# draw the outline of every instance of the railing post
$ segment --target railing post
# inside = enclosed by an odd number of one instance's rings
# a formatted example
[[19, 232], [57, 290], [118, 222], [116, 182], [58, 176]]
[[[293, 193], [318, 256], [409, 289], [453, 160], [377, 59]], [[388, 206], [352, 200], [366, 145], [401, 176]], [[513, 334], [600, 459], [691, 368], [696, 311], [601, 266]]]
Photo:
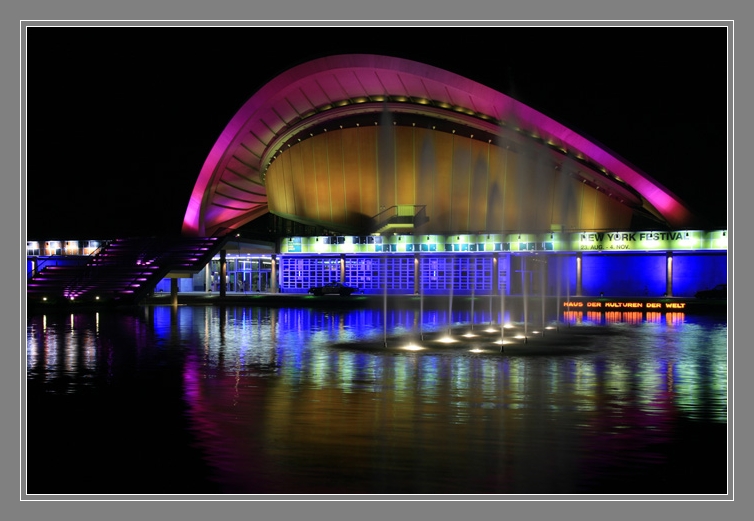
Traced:
[[227, 277], [226, 250], [222, 249], [220, 252], [220, 297], [226, 297], [227, 283], [226, 279]]

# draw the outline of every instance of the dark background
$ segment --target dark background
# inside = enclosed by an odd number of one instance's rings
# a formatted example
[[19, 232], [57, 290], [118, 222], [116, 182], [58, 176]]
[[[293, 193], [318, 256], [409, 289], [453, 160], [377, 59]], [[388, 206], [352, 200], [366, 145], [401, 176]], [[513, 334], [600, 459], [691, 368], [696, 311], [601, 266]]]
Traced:
[[725, 27], [558, 27], [215, 27], [27, 27], [26, 72], [26, 239], [105, 239], [122, 236], [178, 234], [194, 183], [209, 151], [232, 116], [260, 87], [292, 66], [327, 54], [374, 53], [408, 58], [452, 71], [509, 95], [600, 144], [674, 192], [713, 227], [727, 227], [728, 139], [728, 78], [727, 33]]

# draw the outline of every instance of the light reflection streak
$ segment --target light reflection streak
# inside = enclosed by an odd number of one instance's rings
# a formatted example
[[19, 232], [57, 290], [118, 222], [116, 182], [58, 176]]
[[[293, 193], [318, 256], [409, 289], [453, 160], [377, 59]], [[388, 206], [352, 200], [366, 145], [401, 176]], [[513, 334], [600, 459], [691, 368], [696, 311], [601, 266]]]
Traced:
[[[207, 369], [220, 374], [231, 370], [239, 385], [248, 372], [244, 369], [253, 364], [274, 364], [277, 352], [283, 357], [277, 362], [282, 364], [281, 374], [287, 374], [288, 384], [323, 389], [339, 384], [346, 392], [364, 391], [360, 358], [347, 351], [326, 351], [336, 356], [324, 357], [315, 351], [335, 341], [350, 341], [368, 323], [362, 310], [349, 315], [317, 314], [311, 311], [284, 310], [272, 330], [265, 316], [242, 313], [231, 320], [234, 327], [225, 327], [222, 336], [224, 343], [217, 343], [219, 319], [203, 320], [202, 345], [206, 346], [205, 357]], [[632, 379], [643, 390], [639, 402], [644, 405], [656, 403], [668, 377], [665, 366], [657, 366], [648, 358], [631, 367], [618, 360], [612, 361], [600, 369], [586, 358], [562, 366], [551, 359], [534, 374], [532, 361], [514, 359], [507, 361], [506, 373], [494, 378], [481, 377], [485, 396], [508, 391], [516, 407], [529, 407], [528, 401], [519, 399], [533, 382], [547, 382], [548, 392], [554, 394], [566, 393], [579, 410], [588, 411], [598, 406], [588, 397], [608, 389], [614, 400], [622, 403], [633, 389]], [[479, 379], [477, 374], [471, 375], [471, 363], [483, 365], [473, 367], [480, 375], [498, 374], [496, 368], [488, 366], [489, 360], [454, 356], [447, 376], [437, 372], [438, 358], [414, 351], [419, 357], [405, 359], [405, 364], [394, 365], [391, 386], [397, 389], [409, 386], [409, 382], [416, 380], [426, 396], [436, 396], [439, 382], [448, 377], [453, 384], [452, 392], [456, 395], [468, 389], [471, 381]], [[298, 347], [294, 348], [286, 342], [280, 351], [260, 347], [275, 343], [278, 335], [289, 336], [311, 330], [313, 326], [320, 329], [312, 332], [306, 345], [297, 341]], [[608, 321], [624, 319], [623, 324], [637, 325], [637, 313], [608, 312]], [[385, 376], [384, 357], [372, 356], [370, 360], [374, 375]], [[675, 372], [699, 378], [697, 372], [688, 370], [688, 361], [672, 361]], [[715, 365], [715, 380], [725, 379], [725, 363]], [[691, 388], [682, 386], [682, 378], [673, 380], [673, 390], [691, 392]], [[601, 390], [596, 389], [598, 371], [602, 376]], [[405, 314], [399, 314], [400, 320], [405, 322]], [[383, 387], [375, 381], [374, 389]], [[484, 350], [476, 348], [478, 355]]]
[[73, 317], [71, 317], [71, 330], [66, 334], [64, 346], [65, 368], [65, 372], [68, 374], [75, 374], [77, 363], [77, 335], [76, 331], [73, 327]]
[[58, 364], [58, 348], [57, 337], [58, 331], [52, 328], [47, 328], [44, 338], [44, 361], [45, 365], [44, 370], [44, 378], [46, 382], [53, 382], [59, 377]]
[[[550, 421], [568, 421], [573, 431], [605, 428], [610, 433], [636, 425], [661, 431], [678, 415], [726, 420], [727, 369], [726, 346], [727, 328], [701, 328], [676, 315], [665, 321], [620, 322], [603, 326], [621, 334], [605, 337], [595, 333], [593, 352], [553, 357], [502, 355], [497, 352], [470, 354], [468, 344], [421, 351], [361, 351], [357, 344], [343, 350], [333, 344], [375, 332], [366, 313], [359, 310], [327, 315], [312, 310], [234, 311], [226, 315], [211, 309], [184, 307], [174, 313], [167, 308], [154, 310], [148, 329], [139, 321], [124, 333], [107, 320], [50, 322], [46, 316], [32, 320], [27, 330], [27, 362], [30, 379], [39, 378], [50, 384], [71, 376], [61, 374], [60, 355], [64, 355], [65, 372], [80, 380], [100, 365], [101, 358], [113, 377], [124, 370], [117, 360], [127, 348], [140, 364], [158, 347], [178, 346], [187, 353], [183, 375], [185, 401], [190, 404], [191, 420], [205, 437], [222, 429], [239, 438], [229, 446], [243, 452], [243, 429], [257, 429], [250, 422], [258, 421], [260, 446], [278, 447], [299, 441], [329, 449], [341, 433], [372, 440], [374, 429], [387, 429], [407, 443], [419, 442], [440, 427], [450, 428], [455, 436], [480, 435], [474, 426], [482, 422], [506, 427], [499, 435], [509, 444], [519, 428], [539, 434]], [[356, 449], [356, 457], [370, 462], [367, 449]], [[291, 432], [291, 424], [309, 428], [309, 432]]]

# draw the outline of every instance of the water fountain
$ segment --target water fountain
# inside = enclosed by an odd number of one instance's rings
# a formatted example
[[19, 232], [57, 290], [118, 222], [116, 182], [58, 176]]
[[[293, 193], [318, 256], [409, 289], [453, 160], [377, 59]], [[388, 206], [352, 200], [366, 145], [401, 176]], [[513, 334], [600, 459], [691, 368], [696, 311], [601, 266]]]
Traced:
[[[454, 256], [451, 255], [450, 260], [450, 278], [449, 276], [450, 284], [449, 297], [448, 304], [449, 302], [448, 315], [448, 332], [449, 337], [452, 333], [452, 326], [453, 322], [452, 318], [453, 298], [454, 287], [455, 273], [454, 271], [455, 267]], [[446, 269], [446, 280], [448, 280], [447, 273], [448, 272]]]
[[387, 293], [388, 295], [387, 286], [387, 258], [383, 256], [381, 264], [382, 271], [383, 275], [383, 338], [384, 346], [387, 347]]
[[[494, 263], [496, 287], [492, 287], [489, 294], [489, 326], [480, 337], [488, 338], [493, 330], [495, 293], [499, 290], [499, 336], [500, 352], [506, 352], [506, 344], [527, 344], [530, 340], [529, 336], [540, 332], [530, 330], [535, 320], [538, 325], [541, 320], [529, 308], [536, 293], [540, 299], [542, 338], [547, 328], [547, 313], [546, 262], [530, 255], [525, 247], [516, 261], [521, 271], [521, 299], [512, 303], [518, 322], [523, 312], [522, 324], [510, 323], [506, 332], [507, 309], [506, 295], [510, 289], [512, 263], [510, 256], [515, 249], [502, 246], [496, 254]], [[493, 220], [500, 224], [501, 245], [506, 245], [506, 223], [510, 217], [517, 226], [532, 219], [531, 209], [518, 204], [514, 201], [522, 201], [538, 186], [549, 181], [552, 174], [550, 156], [541, 152], [535, 145], [519, 141], [516, 160], [519, 164], [521, 175], [510, 183], [496, 174], [491, 178], [487, 171], [489, 165], [485, 164], [475, 169], [471, 191], [487, 197], [488, 219], [485, 227], [493, 227]], [[459, 259], [456, 253], [449, 253], [444, 260], [443, 272], [447, 294], [447, 320], [436, 325], [438, 330], [425, 330], [424, 270], [419, 269], [419, 317], [414, 323], [413, 341], [427, 346], [438, 340], [437, 331], [442, 330], [449, 337], [458, 333], [454, 323], [454, 308], [463, 304], [454, 296], [459, 290], [468, 291], [468, 280], [471, 284], [470, 318], [465, 335], [470, 339], [476, 324], [476, 275], [478, 266], [474, 257]], [[378, 141], [378, 165], [381, 175], [395, 175], [395, 139], [392, 116], [385, 104], [381, 117]], [[382, 347], [401, 345], [389, 338], [388, 323], [388, 272], [390, 261], [384, 253], [381, 263], [383, 274], [383, 308]], [[436, 157], [433, 140], [426, 139], [421, 155], [418, 178], [420, 182], [432, 182]], [[564, 201], [557, 212], [562, 223], [567, 223], [573, 194], [564, 194]], [[464, 270], [470, 275], [459, 284], [455, 272]], [[559, 277], [557, 286], [558, 297], [556, 312], [560, 311], [561, 281]], [[567, 176], [563, 175], [560, 182], [563, 188], [570, 188]], [[442, 221], [433, 221], [434, 225], [445, 226]], [[539, 269], [539, 280], [534, 278]], [[535, 281], [540, 282], [537, 292]], [[469, 311], [464, 305], [464, 315]], [[531, 224], [541, 226], [539, 221]], [[566, 283], [566, 292], [571, 290]]]
[[470, 331], [474, 332], [473, 331], [474, 324], [475, 320], [474, 313], [474, 302], [476, 282], [476, 263], [475, 259], [471, 258], [470, 260], [471, 266], [470, 270], [471, 274], [470, 281], [471, 279], [471, 320]]
[[503, 284], [500, 290], [501, 302], [500, 335], [500, 352], [504, 352], [505, 338], [505, 300], [506, 286], [507, 285]]
[[424, 283], [423, 278], [424, 276], [423, 271], [420, 270], [419, 290], [420, 294], [420, 314], [419, 318], [420, 336], [420, 340], [423, 341], [424, 339], [424, 323], [423, 325], [424, 317]]
[[527, 258], [525, 254], [521, 259], [522, 286], [523, 300], [523, 314], [524, 336], [524, 342], [526, 343], [528, 340], [528, 290], [529, 274], [526, 270], [526, 260]]

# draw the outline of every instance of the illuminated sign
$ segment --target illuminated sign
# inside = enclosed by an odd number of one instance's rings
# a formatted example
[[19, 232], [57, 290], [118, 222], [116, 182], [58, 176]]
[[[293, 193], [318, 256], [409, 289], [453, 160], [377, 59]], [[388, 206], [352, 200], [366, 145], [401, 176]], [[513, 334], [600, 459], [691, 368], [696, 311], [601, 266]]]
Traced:
[[568, 301], [563, 303], [563, 307], [569, 310], [580, 309], [592, 311], [597, 310], [607, 311], [624, 310], [650, 310], [654, 311], [669, 310], [682, 310], [686, 308], [686, 302], [652, 302], [630, 301], [610, 301], [606, 302], [598, 301]]
[[510, 234], [438, 235], [390, 235], [348, 236], [292, 237], [284, 240], [280, 251], [284, 253], [351, 253], [478, 252], [586, 252], [672, 251], [704, 250], [724, 251], [728, 249], [727, 230], [683, 230], [679, 231], [622, 231], [604, 232], [584, 231], [568, 233], [558, 232], [548, 232], [541, 234], [514, 233]]
[[725, 231], [710, 232], [694, 230], [687, 231], [652, 231], [630, 232], [580, 232], [571, 236], [571, 245], [574, 250], [587, 251], [679, 250], [727, 249], [727, 235]]

